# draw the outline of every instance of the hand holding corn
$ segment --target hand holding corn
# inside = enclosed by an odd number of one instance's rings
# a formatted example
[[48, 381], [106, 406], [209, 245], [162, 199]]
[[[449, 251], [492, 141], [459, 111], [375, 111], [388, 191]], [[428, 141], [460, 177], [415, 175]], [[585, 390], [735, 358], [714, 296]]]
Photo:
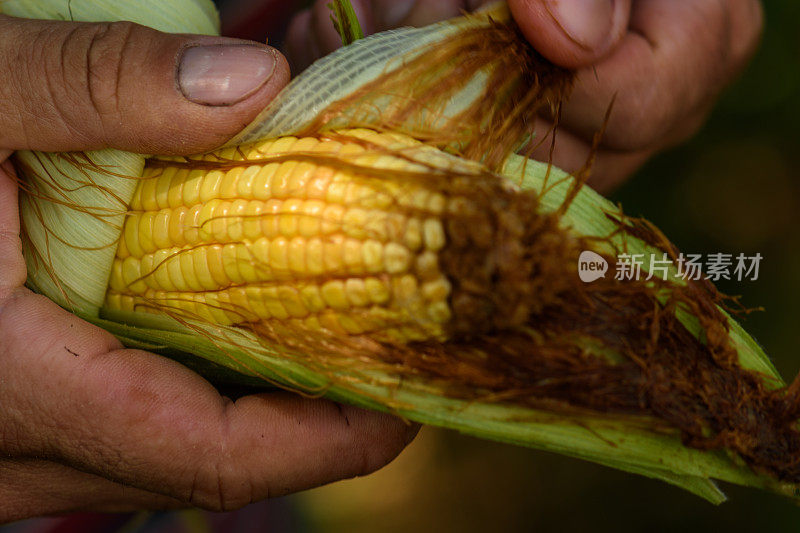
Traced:
[[[757, 0], [677, 2], [673, 0], [509, 0], [509, 8], [528, 39], [540, 53], [558, 65], [579, 69], [573, 94], [564, 109], [552, 163], [573, 173], [585, 163], [595, 132], [599, 130], [610, 101], [616, 96], [614, 109], [598, 154], [589, 184], [604, 192], [628, 177], [653, 154], [688, 139], [703, 124], [720, 91], [741, 71], [757, 44], [763, 23], [760, 4]], [[352, 1], [367, 34], [405, 25], [423, 26], [490, 3], [486, 0], [356, 0]], [[342, 44], [329, 22], [327, 0], [317, 0], [312, 8], [298, 15], [291, 23], [286, 53], [295, 71], [309, 64], [317, 54], [328, 53]], [[552, 124], [546, 113], [538, 119], [537, 132], [547, 134]], [[547, 141], [532, 156], [539, 160], [551, 160]], [[310, 34], [313, 45], [306, 45]]]
[[[584, 169], [572, 177], [551, 166], [513, 154], [521, 145], [542, 140], [528, 118], [541, 112], [560, 117], [575, 74], [549, 62], [532, 48], [502, 2], [483, 12], [417, 30], [408, 28], [363, 40], [319, 62], [294, 81], [222, 150], [186, 157], [151, 157], [110, 150], [78, 154], [16, 153], [13, 164], [21, 176], [22, 247], [28, 270], [28, 285], [134, 347], [195, 354], [239, 372], [306, 393], [320, 395], [489, 438], [561, 452], [671, 482], [717, 503], [725, 499], [711, 477], [795, 496], [800, 482], [797, 385], [786, 387], [762, 350], [726, 312], [724, 297], [706, 280], [683, 280], [671, 271], [663, 280], [601, 280], [586, 285], [573, 274], [581, 251], [589, 249], [609, 263], [615, 254], [636, 250], [677, 261], [677, 249], [650, 223], [630, 218], [583, 185]], [[213, 9], [204, 0], [187, 0], [184, 8], [200, 18], [160, 18], [161, 3], [150, 4], [147, 18], [127, 4], [115, 4], [108, 16], [143, 21], [169, 31], [205, 31]], [[206, 81], [183, 78], [191, 69], [179, 69], [176, 88], [186, 97], [209, 107], [239, 108], [241, 101], [209, 94], [207, 81], [220, 75], [207, 64], [214, 51], [193, 47], [181, 55], [181, 65], [203, 65]], [[37, 13], [34, 0], [7, 0], [3, 7], [19, 14]], [[80, 16], [93, 21], [106, 0], [84, 0]], [[355, 19], [345, 6], [338, 6], [342, 34], [358, 35], [341, 21]], [[45, 17], [66, 18], [63, 4], [41, 0], [52, 7]], [[247, 72], [270, 72], [255, 60]], [[262, 89], [242, 86], [246, 96]]]
[[[164, 153], [191, 152], [216, 146], [250, 120], [286, 82], [288, 75], [283, 59], [273, 51], [253, 43], [198, 36], [172, 36], [124, 24], [86, 24], [16, 20], [0, 15], [0, 148], [0, 272], [0, 522], [38, 515], [79, 510], [125, 510], [182, 507], [190, 504], [226, 510], [263, 498], [369, 472], [389, 461], [415, 433], [415, 427], [386, 415], [284, 393], [247, 396], [232, 403], [200, 377], [172, 361], [136, 350], [126, 350], [114, 337], [23, 287], [26, 275], [20, 248], [17, 187], [8, 157], [12, 149], [77, 150], [109, 146]], [[200, 44], [188, 59], [204, 72], [192, 73], [184, 62], [175, 64], [183, 46]], [[34, 48], [18, 46], [27, 41], [48, 43]], [[183, 94], [175, 89], [175, 77], [185, 83]], [[223, 63], [229, 52], [234, 61]]]

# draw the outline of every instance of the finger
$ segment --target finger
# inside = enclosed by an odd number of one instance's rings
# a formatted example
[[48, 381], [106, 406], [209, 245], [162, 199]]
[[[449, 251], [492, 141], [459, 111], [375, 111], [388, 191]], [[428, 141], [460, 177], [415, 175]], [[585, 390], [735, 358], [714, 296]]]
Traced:
[[291, 21], [287, 30], [286, 38], [284, 49], [292, 71], [296, 73], [300, 72], [306, 68], [318, 58], [323, 56], [316, 36], [311, 29], [312, 13], [310, 9], [306, 9], [297, 14]]
[[[330, 2], [322, 0], [323, 1], [316, 1], [311, 8], [311, 32], [315, 37], [319, 46], [319, 51], [322, 56], [327, 55], [342, 46], [342, 42], [341, 37], [336, 30], [331, 18], [331, 10], [329, 6]], [[367, 0], [351, 0], [351, 4], [357, 17], [363, 32], [367, 35], [374, 33], [375, 29], [373, 23], [372, 11], [369, 7]]]
[[[434, 1], [412, 0], [350, 0], [353, 6], [365, 35], [403, 26], [419, 27], [457, 16], [492, 2], [492, 0], [438, 0]], [[296, 16], [291, 22], [286, 38], [286, 51], [294, 70], [302, 70], [318, 58], [328, 54], [341, 46], [341, 39], [330, 20], [329, 0], [316, 0], [312, 7]]]
[[287, 392], [243, 397], [234, 403], [221, 397], [207, 381], [175, 362], [136, 350], [122, 350], [113, 336], [73, 316], [39, 295], [18, 292], [7, 302], [0, 317], [0, 365], [6, 378], [0, 391], [1, 429], [14, 434], [17, 448], [7, 450], [18, 455], [37, 454], [113, 480], [217, 510], [235, 508], [268, 496], [286, 493], [375, 470], [397, 455], [415, 430], [395, 418], [321, 400], [308, 400]]
[[[337, 32], [331, 18], [330, 1], [321, 0], [314, 3], [311, 8], [302, 11], [291, 20], [286, 35], [285, 50], [293, 71], [298, 72], [303, 70], [317, 59], [330, 53], [342, 46], [341, 38]], [[350, 0], [364, 34], [369, 35], [375, 31], [371, 8], [366, 0]]]
[[626, 33], [631, 9], [631, 0], [509, 0], [509, 7], [515, 20], [526, 37], [540, 53], [555, 63], [568, 68], [584, 67], [594, 63], [614, 49]]
[[[535, 127], [535, 138], [538, 139], [531, 152], [524, 154], [539, 161], [550, 162], [565, 172], [574, 175], [585, 169], [592, 155], [590, 142], [560, 126], [555, 133], [556, 140], [553, 145], [552, 123], [537, 117]], [[589, 169], [590, 174], [587, 184], [597, 191], [603, 194], [610, 192], [619, 185], [651, 157], [655, 149], [646, 149], [634, 151], [618, 151], [600, 147], [595, 153]]]
[[603, 142], [606, 147], [621, 150], [637, 150], [653, 145], [660, 147], [675, 143], [699, 127], [719, 92], [741, 68], [757, 44], [761, 21], [759, 4], [754, 0], [675, 2], [671, 0], [640, 0], [634, 3], [630, 24], [631, 30], [611, 55], [591, 69], [584, 69], [579, 74], [574, 92], [564, 112], [563, 125], [588, 138], [601, 128], [608, 105], [616, 97], [613, 111]]
[[421, 27], [461, 15], [465, 12], [475, 11], [479, 8], [496, 2], [496, 0], [438, 0], [434, 1], [418, 0], [358, 0], [368, 3], [371, 8], [371, 16], [377, 31], [381, 31], [404, 26]]
[[252, 119], [288, 80], [288, 66], [274, 49], [253, 42], [215, 37], [166, 34], [128, 22], [104, 23], [83, 23], [18, 19], [0, 15], [0, 71], [5, 76], [0, 84], [0, 144], [3, 148], [54, 151], [82, 150], [112, 147], [143, 153], [192, 153], [214, 148], [230, 138]]
[[464, 0], [439, 0], [435, 1], [423, 0], [406, 0], [402, 1], [384, 0], [370, 0], [370, 4], [373, 18], [377, 27], [382, 30], [405, 26], [420, 27], [458, 16], [464, 12], [478, 7], [479, 2], [474, 1], [468, 2]]
[[5, 159], [8, 155], [0, 153], [0, 205], [0, 312], [2, 312], [3, 303], [11, 292], [24, 284], [26, 277], [26, 269], [22, 254], [22, 244], [20, 238], [20, 225], [18, 203], [18, 188], [15, 180], [11, 163]]
[[112, 512], [129, 512], [139, 510], [158, 510], [182, 508], [186, 503], [158, 494], [123, 485], [55, 463], [34, 459], [0, 460], [0, 524], [30, 517], [81, 511]]

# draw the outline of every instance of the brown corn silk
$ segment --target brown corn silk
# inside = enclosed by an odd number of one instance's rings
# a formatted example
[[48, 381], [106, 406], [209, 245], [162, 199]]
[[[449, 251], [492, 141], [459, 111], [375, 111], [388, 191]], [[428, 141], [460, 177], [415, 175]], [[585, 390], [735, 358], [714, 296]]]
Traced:
[[[579, 179], [560, 210], [543, 211], [537, 193], [520, 190], [498, 173], [508, 155], [532, 134], [532, 119], [538, 112], [558, 117], [574, 75], [546, 62], [529, 47], [511, 22], [500, 20], [456, 34], [448, 44], [410, 61], [325, 109], [300, 136], [357, 145], [367, 152], [407, 163], [377, 169], [354, 158], [305, 151], [256, 156], [247, 148], [195, 157], [149, 160], [149, 180], [168, 168], [229, 172], [242, 167], [270, 163], [306, 163], [351, 176], [380, 190], [382, 183], [403, 183], [454, 199], [457, 207], [439, 213], [446, 240], [435, 261], [449, 283], [448, 318], [434, 335], [422, 330], [412, 339], [384, 334], [399, 325], [389, 320], [356, 334], [290, 320], [258, 319], [236, 305], [216, 299], [205, 311], [124, 288], [113, 289], [133, 299], [134, 310], [167, 314], [186, 325], [205, 321], [216, 311], [240, 317], [232, 327], [254, 332], [261, 342], [295, 358], [336, 385], [347, 389], [355, 378], [368, 380], [371, 372], [385, 372], [403, 382], [422, 382], [437, 394], [471, 401], [520, 405], [558, 414], [587, 414], [635, 420], [654, 431], [680, 435], [687, 447], [733, 451], [757, 472], [791, 483], [800, 483], [797, 383], [783, 388], [755, 371], [744, 369], [730, 340], [728, 319], [720, 309], [725, 300], [708, 281], [646, 280], [581, 282], [574, 272], [581, 250], [595, 249], [613, 265], [618, 240], [582, 237], [561, 224], [561, 218], [583, 182]], [[618, 233], [640, 239], [676, 258], [678, 252], [658, 230], [640, 220], [614, 218]], [[465, 108], [447, 117], [438, 112], [480, 73], [486, 76], [481, 95]], [[418, 141], [388, 146], [360, 133], [329, 127], [344, 122], [382, 132], [398, 132]], [[477, 162], [450, 166], [448, 156], [430, 159], [431, 147]], [[676, 315], [686, 311], [699, 322], [701, 335], [693, 335]], [[419, 214], [416, 207], [397, 204], [392, 209], [408, 215]], [[390, 409], [398, 406], [391, 397], [377, 399]], [[130, 284], [141, 283], [154, 272], [144, 272]], [[321, 282], [336, 277], [326, 272]]]

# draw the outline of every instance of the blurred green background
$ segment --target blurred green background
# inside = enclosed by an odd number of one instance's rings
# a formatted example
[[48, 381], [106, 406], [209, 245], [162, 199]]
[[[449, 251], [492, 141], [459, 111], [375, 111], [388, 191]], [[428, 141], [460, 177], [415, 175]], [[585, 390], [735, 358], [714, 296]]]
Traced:
[[[797, 348], [800, 293], [800, 165], [793, 158], [800, 156], [800, 3], [795, 0], [766, 0], [766, 28], [760, 49], [742, 78], [723, 95], [705, 128], [686, 144], [656, 157], [611, 197], [622, 204], [628, 214], [645, 216], [661, 228], [685, 253], [761, 253], [763, 257], [759, 280], [718, 284], [725, 293], [740, 295], [745, 306], [765, 308], [744, 319], [745, 326], [764, 346], [782, 374], [790, 380], [800, 369], [800, 354]], [[449, 432], [425, 428], [414, 443], [391, 465], [374, 475], [313, 490], [290, 498], [306, 530], [331, 532], [404, 531], [643, 531], [795, 531], [800, 529], [800, 508], [778, 497], [728, 485], [721, 486], [731, 500], [718, 508], [666, 484], [555, 455], [477, 440]]]

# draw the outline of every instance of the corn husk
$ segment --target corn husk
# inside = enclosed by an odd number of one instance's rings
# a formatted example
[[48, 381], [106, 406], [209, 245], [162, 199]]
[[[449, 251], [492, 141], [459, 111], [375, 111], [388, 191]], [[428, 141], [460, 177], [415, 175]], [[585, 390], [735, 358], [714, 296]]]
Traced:
[[[156, 351], [189, 353], [250, 376], [302, 392], [396, 414], [413, 421], [454, 429], [471, 435], [565, 454], [662, 480], [681, 487], [717, 504], [725, 499], [713, 479], [795, 495], [798, 487], [757, 473], [736, 456], [723, 450], [703, 451], [684, 446], [678, 434], [652, 430], [647, 420], [588, 414], [569, 415], [487, 401], [471, 401], [448, 398], [423, 381], [400, 381], [396, 375], [372, 370], [342, 370], [334, 377], [310, 367], [286, 347], [264, 345], [252, 332], [194, 321], [102, 309], [117, 236], [135, 185], [135, 177], [141, 176], [144, 156], [108, 150], [80, 156], [23, 152], [16, 154], [34, 184], [21, 200], [30, 286], [84, 318], [112, 332], [129, 346]], [[471, 17], [420, 28], [404, 28], [365, 38], [319, 61], [292, 82], [256, 120], [232, 140], [232, 144], [302, 132], [330, 105], [474, 24], [488, 24], [489, 19]], [[156, 2], [117, 2], [73, 1], [67, 12], [63, 1], [8, 0], [1, 7], [8, 15], [83, 20], [134, 20], [166, 31], [213, 32], [215, 20], [208, 2], [175, 2], [167, 8]], [[618, 208], [589, 189], [581, 188], [560, 217], [563, 227], [579, 235], [603, 237], [609, 245], [638, 253], [662, 252], [631, 235], [620, 235], [608, 214], [620, 214]], [[501, 172], [521, 187], [539, 191], [542, 210], [562, 210], [576, 179], [546, 164], [511, 155]], [[732, 318], [730, 335], [743, 367], [764, 374], [778, 387], [784, 383], [760, 347]], [[481, 97], [484, 77], [480, 74], [455, 92], [438, 120], [423, 121], [433, 129]], [[339, 114], [329, 127], [377, 124], [387, 96], [378, 94], [369, 104], [374, 113]], [[695, 316], [678, 309], [679, 320], [697, 337], [703, 334]], [[496, 17], [509, 16], [501, 5], [490, 12]]]
[[[39, 292], [47, 295], [64, 307], [97, 317], [104, 298], [105, 289], [99, 280], [108, 280], [120, 230], [136, 184], [129, 176], [141, 176], [146, 156], [115, 150], [99, 150], [77, 156], [73, 154], [48, 154], [31, 151], [18, 151], [15, 158], [29, 169], [28, 175], [42, 177], [32, 182], [30, 194], [23, 194], [21, 200], [22, 223], [26, 229], [26, 257], [28, 261], [28, 283]], [[97, 21], [131, 21], [167, 32], [178, 33], [219, 34], [219, 19], [212, 1], [198, 1], [177, 3], [148, 0], [133, 2], [72, 0], [68, 2], [53, 0], [39, 1], [1, 0], [0, 12], [17, 17], [54, 20]]]

